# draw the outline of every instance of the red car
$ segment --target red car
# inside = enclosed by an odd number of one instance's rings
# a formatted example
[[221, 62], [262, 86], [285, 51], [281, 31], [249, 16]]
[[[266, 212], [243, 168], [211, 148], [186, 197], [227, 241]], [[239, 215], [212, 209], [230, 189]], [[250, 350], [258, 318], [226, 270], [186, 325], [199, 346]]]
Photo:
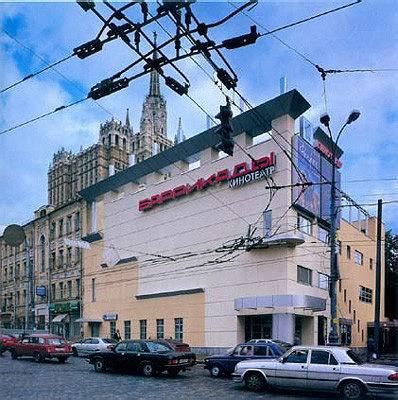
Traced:
[[18, 339], [15, 337], [11, 335], [7, 334], [0, 334], [0, 355], [11, 348], [14, 345], [18, 342]]
[[57, 358], [60, 363], [64, 363], [73, 353], [71, 347], [63, 337], [50, 334], [33, 334], [28, 336], [27, 336], [22, 340], [13, 345], [10, 350], [12, 358], [15, 359], [26, 356], [34, 358], [36, 362], [41, 362], [47, 359]]
[[181, 341], [174, 339], [158, 339], [159, 342], [162, 342], [167, 344], [176, 352], [184, 352], [188, 353], [191, 352], [191, 348], [190, 348], [189, 344], [181, 342]]

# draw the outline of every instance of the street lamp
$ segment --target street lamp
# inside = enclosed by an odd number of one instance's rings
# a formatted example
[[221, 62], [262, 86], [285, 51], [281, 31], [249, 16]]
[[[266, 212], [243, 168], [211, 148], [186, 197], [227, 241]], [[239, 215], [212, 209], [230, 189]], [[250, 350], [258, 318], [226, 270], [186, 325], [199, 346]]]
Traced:
[[320, 117], [320, 121], [328, 130], [332, 146], [332, 171], [331, 192], [330, 215], [330, 245], [331, 249], [330, 264], [330, 289], [331, 311], [331, 328], [329, 334], [329, 344], [334, 345], [338, 345], [339, 339], [337, 332], [337, 302], [336, 285], [339, 278], [339, 270], [337, 262], [336, 245], [336, 209], [335, 205], [336, 199], [336, 184], [335, 180], [336, 166], [336, 152], [339, 139], [345, 127], [358, 119], [360, 115], [359, 110], [353, 110], [350, 114], [347, 120], [342, 127], [334, 140], [330, 127], [330, 117], [328, 114], [324, 114]]

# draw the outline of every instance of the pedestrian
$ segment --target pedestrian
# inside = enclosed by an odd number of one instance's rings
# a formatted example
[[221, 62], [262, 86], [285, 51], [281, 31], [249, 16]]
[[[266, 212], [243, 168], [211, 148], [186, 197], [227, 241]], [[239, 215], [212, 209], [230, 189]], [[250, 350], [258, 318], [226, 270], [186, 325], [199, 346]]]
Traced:
[[121, 337], [119, 329], [117, 329], [113, 335], [113, 339], [119, 342], [119, 340], [120, 342], [122, 338]]
[[377, 359], [376, 348], [376, 346], [374, 338], [370, 336], [367, 341], [367, 362]]

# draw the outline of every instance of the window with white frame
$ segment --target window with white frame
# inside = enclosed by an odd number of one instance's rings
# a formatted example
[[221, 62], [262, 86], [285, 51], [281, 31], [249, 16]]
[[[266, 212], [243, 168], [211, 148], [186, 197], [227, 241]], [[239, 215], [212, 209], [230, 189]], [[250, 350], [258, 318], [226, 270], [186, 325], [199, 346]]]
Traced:
[[164, 319], [157, 319], [156, 321], [157, 339], [163, 339], [164, 337]]
[[175, 318], [175, 339], [178, 340], [183, 340], [183, 318]]
[[370, 303], [372, 303], [372, 299], [373, 291], [372, 289], [361, 286], [359, 288], [359, 300], [363, 302]]
[[308, 218], [300, 214], [298, 214], [297, 217], [297, 229], [302, 232], [307, 234], [310, 235], [312, 234], [312, 221]]
[[319, 274], [319, 283], [318, 281], [319, 288], [326, 290], [328, 289], [329, 285], [329, 278], [326, 274], [320, 273]]
[[141, 320], [139, 321], [140, 325], [140, 338], [141, 340], [145, 340], [147, 337], [147, 320]]
[[360, 252], [356, 250], [355, 251], [354, 255], [355, 263], [358, 265], [363, 265], [363, 254]]
[[301, 266], [297, 266], [297, 282], [302, 283], [308, 285], [312, 285], [312, 270]]

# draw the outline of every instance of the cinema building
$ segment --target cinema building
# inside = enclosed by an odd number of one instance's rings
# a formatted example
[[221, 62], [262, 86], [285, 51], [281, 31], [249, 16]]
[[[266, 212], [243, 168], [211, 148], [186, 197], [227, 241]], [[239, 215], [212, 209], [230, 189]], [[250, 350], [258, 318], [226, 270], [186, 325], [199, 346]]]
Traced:
[[[321, 167], [326, 175], [331, 166], [305, 139], [296, 134], [295, 122], [310, 106], [298, 91], [293, 90], [233, 118], [235, 146], [233, 157], [226, 157], [214, 149], [219, 140], [213, 127], [80, 192], [87, 205], [86, 225], [90, 227], [84, 240], [90, 243], [90, 249], [83, 250], [84, 271], [83, 322], [85, 336], [109, 335], [119, 328], [123, 338], [150, 338], [173, 337], [184, 340], [196, 348], [225, 348], [251, 338], [272, 338], [304, 344], [323, 344], [327, 335], [330, 312], [328, 284], [330, 250], [327, 242], [328, 224], [326, 214], [329, 185], [315, 185], [305, 190], [299, 186], [292, 187], [298, 180], [297, 165], [306, 175], [306, 180], [319, 179]], [[341, 224], [364, 234], [358, 224]], [[317, 154], [319, 166], [311, 160], [311, 151]], [[368, 316], [361, 317], [364, 324], [371, 319], [371, 310]]]

